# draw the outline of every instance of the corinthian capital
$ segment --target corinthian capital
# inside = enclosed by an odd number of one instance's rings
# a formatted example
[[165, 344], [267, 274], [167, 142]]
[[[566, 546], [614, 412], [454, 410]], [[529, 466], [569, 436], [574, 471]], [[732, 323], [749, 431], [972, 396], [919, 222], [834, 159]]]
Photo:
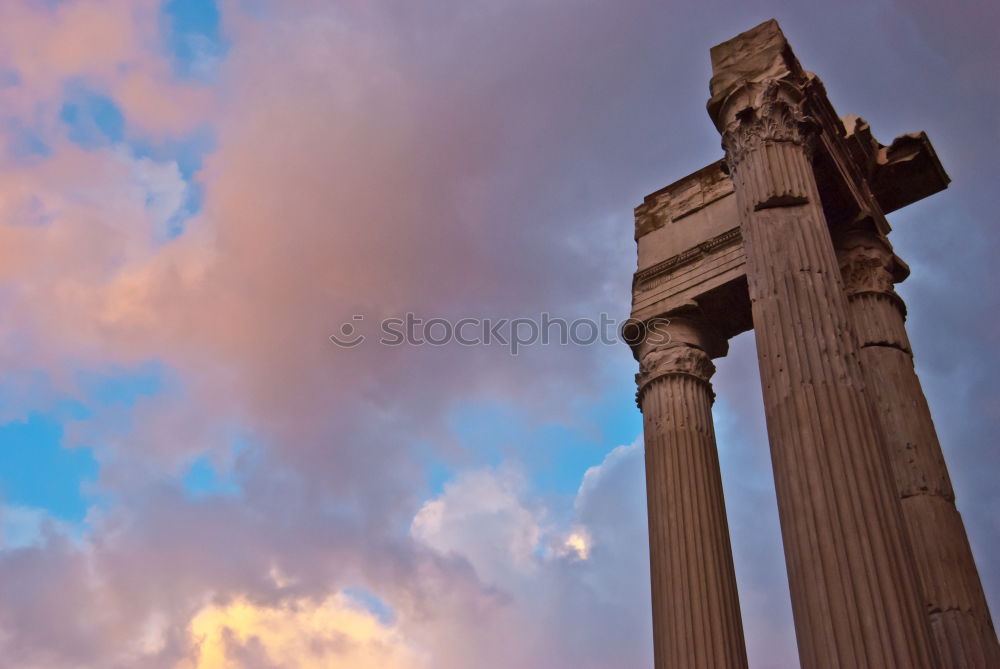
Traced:
[[666, 375], [679, 374], [692, 376], [707, 383], [716, 370], [708, 354], [699, 348], [683, 343], [671, 343], [649, 349], [640, 359], [640, 370], [636, 377], [636, 381], [640, 394], [647, 385], [656, 379]]
[[892, 254], [883, 248], [858, 246], [838, 253], [838, 259], [847, 295], [872, 292], [889, 294], [894, 293], [894, 280], [890, 268], [892, 264]]
[[729, 120], [722, 129], [722, 145], [726, 152], [727, 164], [732, 171], [738, 170], [750, 153], [769, 143], [789, 143], [801, 146], [810, 157], [817, 133], [817, 124], [802, 111], [802, 92], [796, 87], [784, 81], [772, 79], [757, 83], [749, 83], [730, 94], [723, 109], [724, 117]]
[[895, 298], [894, 284], [905, 279], [909, 272], [904, 262], [895, 255], [887, 239], [873, 230], [866, 228], [859, 228], [838, 236], [835, 242], [839, 267], [845, 287], [845, 292], [850, 296], [866, 293], [879, 293]]

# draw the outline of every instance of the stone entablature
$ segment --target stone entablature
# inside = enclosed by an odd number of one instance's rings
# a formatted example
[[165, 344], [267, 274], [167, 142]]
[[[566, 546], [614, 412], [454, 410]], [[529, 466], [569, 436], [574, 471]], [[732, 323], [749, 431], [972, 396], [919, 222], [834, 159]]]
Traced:
[[[641, 321], [681, 308], [712, 292], [733, 292], [733, 298], [739, 301], [741, 290], [730, 291], [730, 285], [745, 276], [744, 261], [732, 181], [724, 171], [724, 164], [721, 159], [648, 196], [635, 211], [638, 266], [633, 282], [633, 317]], [[727, 329], [729, 336], [746, 329], [745, 318], [739, 318], [740, 324]]]
[[632, 322], [624, 332], [639, 363], [637, 402], [643, 412], [650, 536], [655, 667], [746, 668], [746, 658], [711, 417], [713, 359], [726, 354], [729, 336], [754, 328], [801, 665], [813, 669], [842, 666], [1000, 667], [1000, 650], [927, 404], [917, 379], [904, 323], [906, 307], [892, 287], [910, 272], [892, 251], [885, 214], [944, 189], [950, 182], [924, 132], [902, 135], [886, 147], [873, 138], [868, 124], [855, 116], [838, 117], [819, 78], [801, 67], [773, 19], [712, 49], [713, 74], [708, 111], [722, 137], [727, 156], [647, 196], [634, 212], [638, 262], [632, 285]]
[[669, 223], [675, 223], [720, 199], [733, 193], [733, 185], [724, 170], [724, 161], [721, 159], [645, 197], [643, 203], [635, 208], [635, 236], [636, 240], [655, 230], [663, 227]]
[[[720, 159], [650, 194], [635, 209], [635, 231], [638, 265], [633, 281], [632, 318], [643, 321], [691, 304], [720, 303], [733, 314], [717, 313], [712, 316], [726, 321], [720, 327], [729, 337], [750, 328], [745, 283], [745, 258], [732, 179], [725, 159]], [[774, 142], [792, 133], [800, 140], [817, 132], [814, 168], [826, 217], [832, 228], [845, 228], [866, 221], [884, 236], [890, 230], [883, 214], [944, 189], [949, 181], [925, 133], [909, 133], [896, 138], [888, 147], [874, 139], [867, 122], [855, 116], [837, 118], [818, 77], [799, 68], [803, 81], [803, 105], [813, 116], [779, 114], [760, 127], [761, 139]], [[767, 186], [757, 207], [778, 206], [802, 200], [801, 185], [776, 183]], [[780, 110], [786, 107], [774, 90], [773, 100], [762, 102]], [[730, 135], [737, 148], [753, 137]], [[906, 268], [901, 262], [895, 281], [905, 278]]]

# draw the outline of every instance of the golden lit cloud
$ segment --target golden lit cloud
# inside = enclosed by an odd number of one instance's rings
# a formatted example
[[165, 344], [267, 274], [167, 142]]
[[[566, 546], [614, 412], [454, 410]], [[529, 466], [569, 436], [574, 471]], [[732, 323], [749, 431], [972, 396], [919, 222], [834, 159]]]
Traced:
[[581, 528], [574, 531], [566, 538], [563, 546], [566, 553], [574, 553], [577, 558], [583, 560], [588, 559], [592, 544], [592, 540], [589, 534], [586, 530]]
[[419, 669], [427, 665], [419, 651], [409, 644], [395, 628], [385, 624], [348, 596], [340, 593], [318, 602], [306, 598], [274, 606], [255, 605], [242, 597], [224, 606], [206, 606], [194, 617], [190, 626], [192, 638], [197, 647], [194, 664], [183, 664], [177, 669], [238, 669], [252, 660], [277, 666], [302, 669]]

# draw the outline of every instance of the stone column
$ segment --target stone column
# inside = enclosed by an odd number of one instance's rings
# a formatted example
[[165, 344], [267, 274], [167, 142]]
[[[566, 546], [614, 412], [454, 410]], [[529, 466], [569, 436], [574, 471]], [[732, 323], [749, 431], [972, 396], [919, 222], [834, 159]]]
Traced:
[[935, 645], [944, 668], [1000, 667], [1000, 649], [962, 519], [954, 504], [955, 496], [926, 399], [913, 366], [912, 353], [904, 326], [905, 305], [893, 289], [894, 282], [905, 278], [906, 268], [894, 255], [887, 240], [872, 229], [856, 229], [838, 237], [836, 247], [858, 341], [866, 383], [880, 419], [904, 519], [907, 526]]
[[714, 348], [708, 333], [695, 319], [671, 317], [669, 321], [658, 320], [651, 323], [649, 336], [635, 348], [639, 364], [637, 402], [643, 414], [648, 507], [655, 669], [709, 669], [746, 668], [747, 662], [711, 409], [714, 396], [709, 379], [715, 370], [709, 354]]
[[747, 274], [780, 517], [801, 666], [807, 669], [819, 667], [920, 668], [938, 666], [918, 591], [917, 578], [877, 420], [867, 397], [844, 290], [811, 165], [813, 123], [803, 114], [801, 90], [792, 82], [771, 79], [748, 84], [744, 79], [715, 110], [733, 180], [747, 260]]

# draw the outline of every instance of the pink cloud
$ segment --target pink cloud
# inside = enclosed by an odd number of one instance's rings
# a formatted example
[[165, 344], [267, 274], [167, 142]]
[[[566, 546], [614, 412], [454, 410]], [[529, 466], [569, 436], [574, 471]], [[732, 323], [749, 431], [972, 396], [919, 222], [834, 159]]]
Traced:
[[[0, 163], [0, 339], [0, 362], [11, 379], [45, 371], [57, 395], [80, 395], [73, 371], [159, 360], [175, 379], [169, 391], [67, 425], [70, 445], [91, 445], [102, 466], [96, 491], [109, 499], [91, 509], [82, 538], [63, 528], [27, 533], [19, 549], [0, 551], [0, 654], [29, 667], [174, 667], [198, 658], [192, 622], [214, 614], [213, 639], [235, 651], [267, 655], [270, 642], [221, 632], [241, 604], [284, 625], [329, 602], [339, 612], [341, 590], [361, 584], [390, 604], [397, 618], [376, 630], [430, 655], [436, 668], [648, 666], [649, 622], [640, 449], [619, 446], [586, 475], [574, 500], [562, 504], [475, 460], [476, 443], [461, 443], [447, 418], [462, 403], [499, 402], [529, 421], [583, 425], [598, 421], [589, 409], [613, 379], [627, 378], [633, 367], [625, 348], [531, 349], [516, 359], [500, 349], [335, 348], [326, 337], [360, 311], [372, 322], [410, 310], [429, 316], [522, 316], [547, 311], [573, 316], [626, 310], [632, 261], [630, 208], [642, 195], [718, 154], [718, 139], [700, 109], [681, 113], [704, 95], [708, 40], [730, 36], [712, 17], [676, 8], [655, 20], [642, 9], [569, 3], [453, 4], [418, 12], [400, 4], [277, 3], [246, 14], [236, 1], [225, 6], [224, 29], [232, 44], [213, 88], [175, 81], [159, 49], [158, 3], [78, 1], [51, 8], [5, 3], [0, 11], [0, 59], [18, 72], [22, 84], [0, 90], [0, 102], [16, 117], [36, 121], [52, 155]], [[127, 145], [84, 150], [68, 140], [57, 119], [62, 85], [76, 76], [113, 97], [132, 128], [162, 139], [211, 122], [218, 144], [196, 177], [205, 187], [204, 205], [179, 238], [165, 242], [152, 233], [181, 202], [185, 185], [176, 162], [136, 157]], [[767, 460], [742, 367], [719, 384], [732, 397], [728, 443], [744, 447], [741, 473]], [[195, 500], [179, 480], [193, 458], [207, 453], [241, 493]], [[788, 623], [771, 610], [750, 619], [752, 656], [782, 662], [791, 643]], [[745, 551], [752, 570], [745, 602], [759, 609], [773, 606], [781, 549]], [[738, 482], [743, 546], [767, 529], [760, 510], [771, 500], [751, 481]], [[461, 472], [427, 500], [426, 452]], [[586, 551], [564, 549], [573, 533], [586, 538]], [[27, 411], [38, 394], [28, 392], [10, 412]], [[234, 452], [234, 430], [250, 444]]]

